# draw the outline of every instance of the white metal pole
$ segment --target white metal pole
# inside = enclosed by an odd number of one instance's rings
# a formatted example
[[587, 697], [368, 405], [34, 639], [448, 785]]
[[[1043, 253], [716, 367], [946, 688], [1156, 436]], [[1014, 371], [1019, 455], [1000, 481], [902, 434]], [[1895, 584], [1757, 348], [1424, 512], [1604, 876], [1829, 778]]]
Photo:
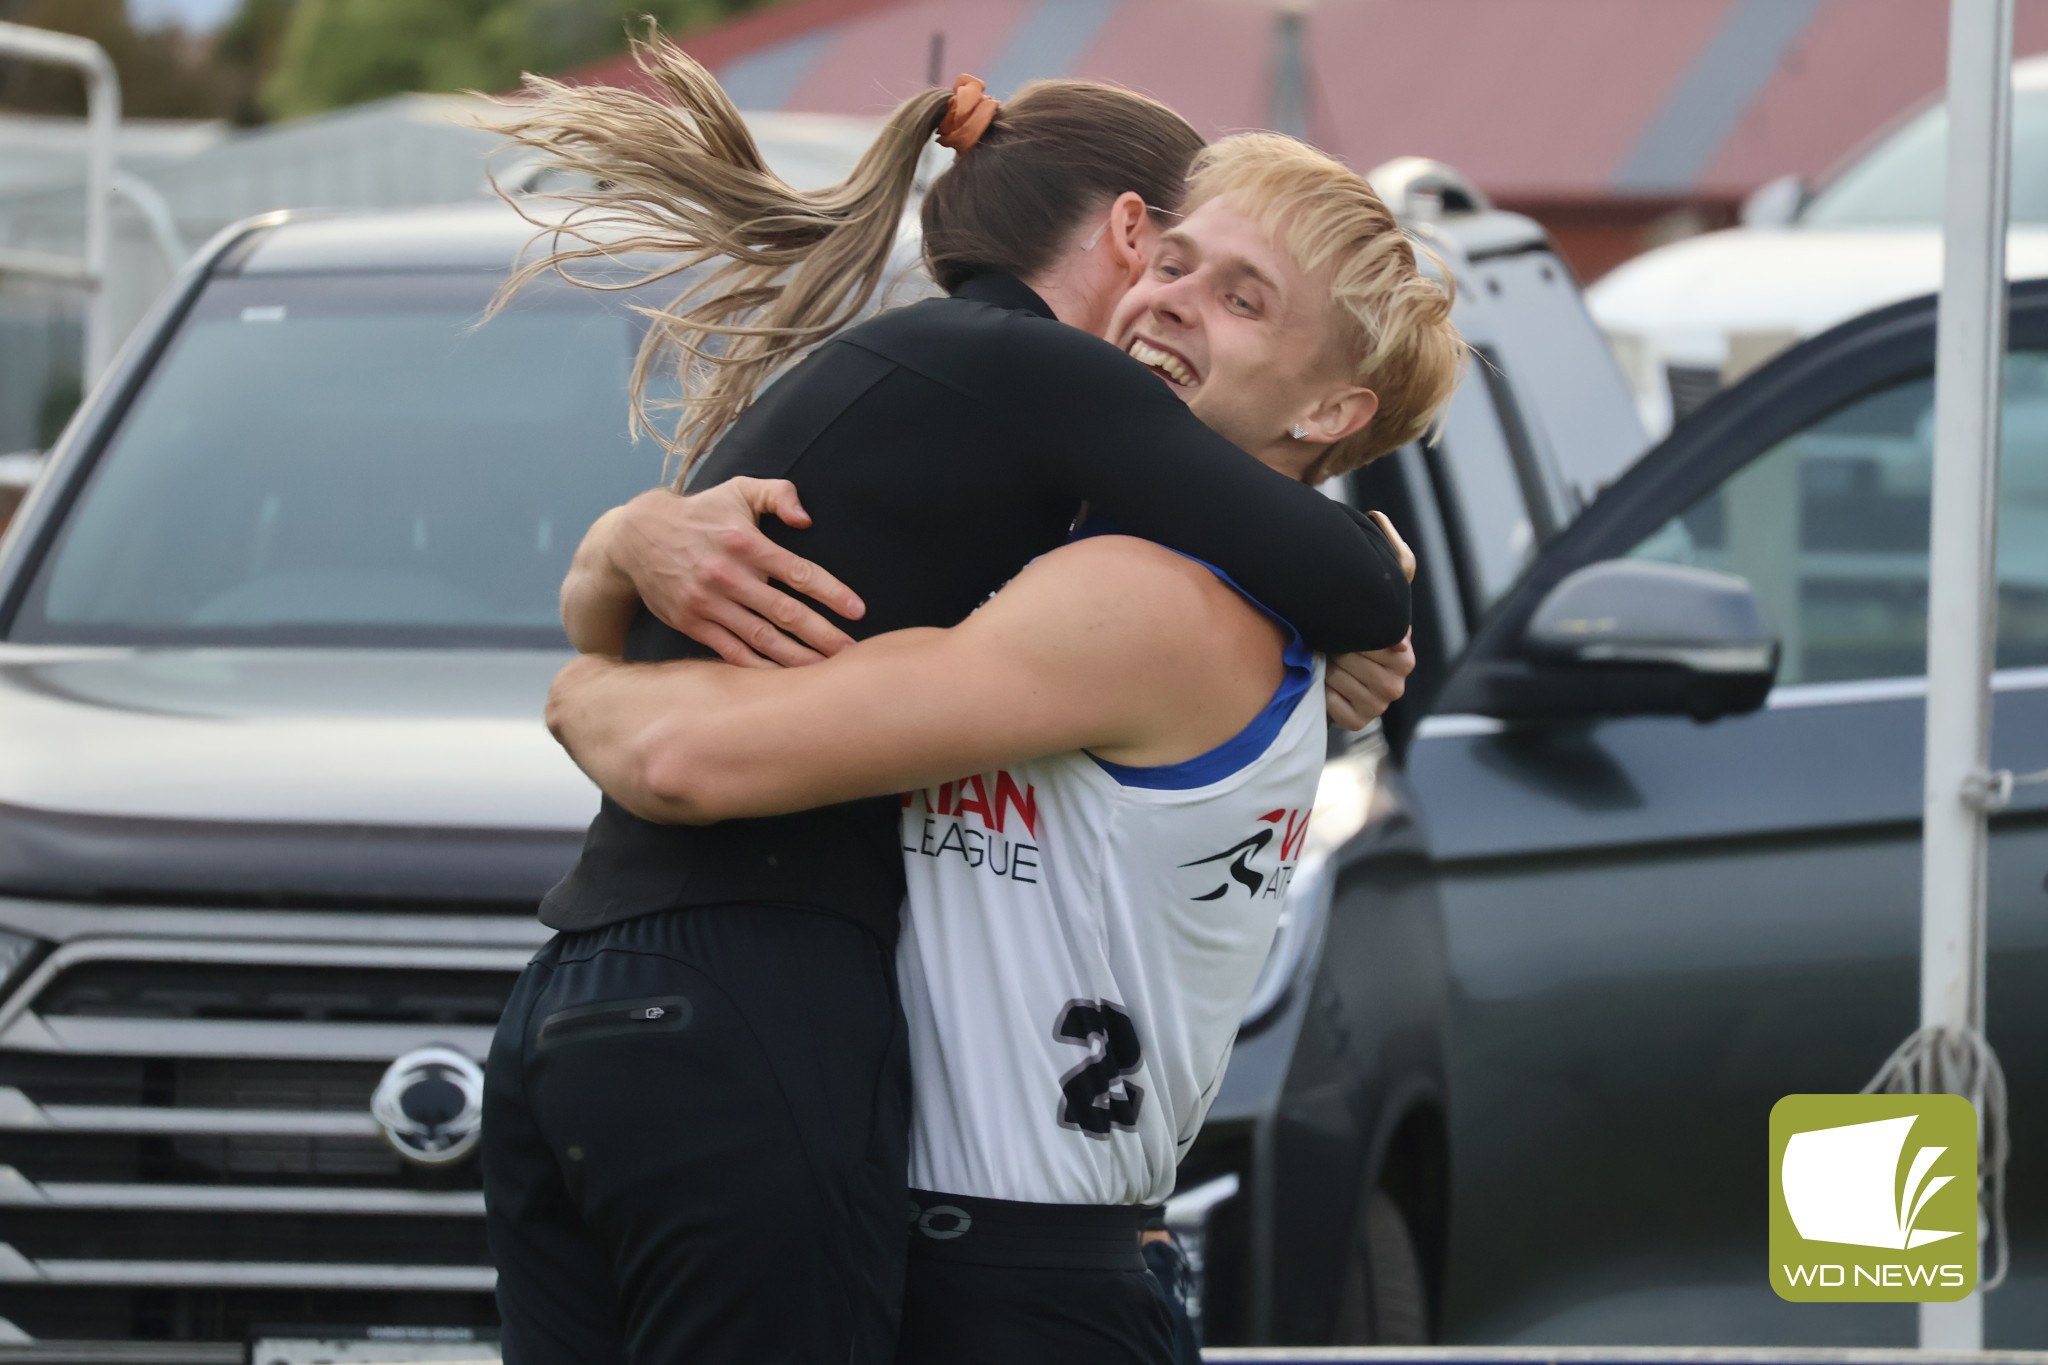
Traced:
[[[1958, 1037], [1983, 1029], [1987, 834], [1984, 807], [1976, 796], [1988, 766], [1995, 611], [1995, 517], [2006, 304], [2004, 265], [2009, 173], [2012, 0], [1952, 0], [1947, 94], [1948, 134], [1944, 215], [1944, 264], [1937, 333], [1929, 586], [1920, 1026]], [[1920, 1305], [1919, 1336], [1922, 1348], [1982, 1349], [1982, 1296], [1974, 1294], [1959, 1303]]]
[[87, 89], [88, 159], [86, 185], [84, 265], [91, 292], [85, 326], [84, 384], [88, 390], [110, 362], [115, 344], [107, 276], [111, 252], [111, 212], [117, 136], [121, 119], [119, 81], [113, 64], [102, 46], [87, 39], [0, 21], [0, 52], [37, 62], [74, 67], [83, 73]]
[[121, 196], [133, 203], [148, 227], [160, 252], [174, 271], [182, 267], [190, 254], [178, 230], [168, 203], [160, 192], [149, 182], [136, 174], [116, 169], [113, 178], [113, 188]]
[[89, 144], [85, 245], [87, 266], [97, 282], [90, 301], [86, 331], [84, 388], [89, 391], [110, 364], [117, 341], [113, 314], [114, 302], [109, 275], [116, 148], [121, 118], [119, 79], [105, 50], [90, 42], [85, 67], [88, 103]]

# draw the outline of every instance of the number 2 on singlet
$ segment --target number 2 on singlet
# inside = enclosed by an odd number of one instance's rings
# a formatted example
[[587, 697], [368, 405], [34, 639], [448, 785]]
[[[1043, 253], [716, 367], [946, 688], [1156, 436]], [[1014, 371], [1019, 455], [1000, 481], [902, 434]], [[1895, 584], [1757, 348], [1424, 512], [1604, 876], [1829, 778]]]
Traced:
[[1053, 1028], [1056, 1039], [1090, 1048], [1092, 1056], [1062, 1076], [1062, 1093], [1058, 1122], [1063, 1127], [1077, 1129], [1090, 1137], [1108, 1139], [1113, 1128], [1135, 1129], [1144, 1097], [1143, 1088], [1125, 1078], [1137, 1071], [1144, 1061], [1141, 1041], [1132, 1020], [1122, 1007], [1112, 1001], [1076, 999], [1065, 1004]]

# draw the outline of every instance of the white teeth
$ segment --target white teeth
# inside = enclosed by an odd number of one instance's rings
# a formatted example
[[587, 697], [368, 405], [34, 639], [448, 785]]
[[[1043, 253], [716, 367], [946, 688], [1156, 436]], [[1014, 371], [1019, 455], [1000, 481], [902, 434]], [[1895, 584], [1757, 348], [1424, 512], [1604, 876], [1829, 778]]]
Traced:
[[1130, 345], [1128, 353], [1142, 364], [1157, 368], [1165, 372], [1172, 381], [1183, 387], [1193, 386], [1196, 381], [1195, 376], [1178, 357], [1150, 345], [1139, 339], [1134, 339]]

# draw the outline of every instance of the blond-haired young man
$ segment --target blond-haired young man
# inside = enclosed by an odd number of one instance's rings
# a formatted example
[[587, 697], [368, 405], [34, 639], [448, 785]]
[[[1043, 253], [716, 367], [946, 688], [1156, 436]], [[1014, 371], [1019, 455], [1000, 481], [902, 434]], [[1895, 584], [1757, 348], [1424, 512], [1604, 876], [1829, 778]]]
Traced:
[[[1314, 794], [1324, 746], [1323, 668], [1292, 631], [1209, 567], [1145, 541], [1094, 531], [1039, 560], [958, 627], [879, 635], [811, 668], [763, 671], [705, 662], [637, 666], [585, 655], [562, 673], [549, 704], [550, 726], [607, 794], [646, 819], [701, 824], [901, 791], [909, 896], [898, 962], [913, 1045], [912, 1252], [898, 1359], [907, 1362], [1167, 1362], [1172, 1349], [1165, 1307], [1137, 1252], [1140, 1207], [1163, 1200], [1221, 1078], [1235, 1026], [1264, 957]], [[1413, 251], [1363, 179], [1293, 141], [1249, 136], [1220, 143], [1197, 163], [1190, 210], [1116, 311], [1110, 335], [1215, 427], [1272, 468], [1313, 481], [1413, 440], [1449, 397], [1463, 356], [1444, 290], [1419, 272]]]
[[[1416, 438], [1427, 428], [1455, 384], [1466, 348], [1449, 321], [1450, 297], [1442, 284], [1419, 271], [1413, 247], [1363, 176], [1291, 138], [1246, 133], [1212, 144], [1196, 157], [1182, 224], [1163, 233], [1147, 273], [1125, 295], [1112, 317], [1108, 338], [1155, 370], [1207, 425], [1258, 456], [1315, 484], [1346, 473]], [[1297, 444], [1273, 446], [1272, 416], [1291, 411], [1301, 414], [1287, 432]], [[1283, 259], [1310, 287], [1288, 292], [1272, 275]], [[1288, 456], [1312, 456], [1299, 470], [1289, 467]]]

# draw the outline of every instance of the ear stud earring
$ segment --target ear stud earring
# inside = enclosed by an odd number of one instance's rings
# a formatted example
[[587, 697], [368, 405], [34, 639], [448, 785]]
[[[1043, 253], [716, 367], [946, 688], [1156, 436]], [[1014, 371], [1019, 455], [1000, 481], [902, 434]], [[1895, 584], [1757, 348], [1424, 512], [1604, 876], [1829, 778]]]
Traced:
[[1292, 435], [1295, 440], [1304, 440], [1308, 433], [1304, 424], [1297, 422], [1292, 429]]

